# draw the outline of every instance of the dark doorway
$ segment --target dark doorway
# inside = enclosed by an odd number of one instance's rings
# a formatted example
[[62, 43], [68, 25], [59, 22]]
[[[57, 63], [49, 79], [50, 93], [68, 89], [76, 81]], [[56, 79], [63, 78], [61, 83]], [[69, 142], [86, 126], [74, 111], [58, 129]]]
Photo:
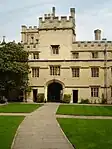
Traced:
[[73, 103], [77, 103], [78, 101], [78, 90], [73, 90]]
[[58, 83], [54, 82], [49, 85], [48, 86], [48, 102], [60, 102], [60, 101], [62, 97], [62, 85]]
[[37, 89], [33, 89], [33, 101], [36, 102], [37, 102]]

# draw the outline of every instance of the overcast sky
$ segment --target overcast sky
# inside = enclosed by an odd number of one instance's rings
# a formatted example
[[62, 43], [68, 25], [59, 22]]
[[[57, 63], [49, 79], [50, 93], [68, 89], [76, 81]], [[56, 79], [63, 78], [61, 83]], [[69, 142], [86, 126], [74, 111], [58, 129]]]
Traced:
[[74, 7], [76, 10], [76, 28], [77, 40], [93, 40], [94, 38], [94, 29], [98, 28], [102, 30], [102, 38], [107, 38], [108, 40], [112, 40], [112, 27], [111, 29], [112, 23], [112, 0], [17, 0], [0, 0], [0, 40], [2, 40], [2, 36], [6, 36], [7, 41], [13, 41], [11, 40], [21, 41], [21, 37], [20, 35], [21, 29], [21, 25], [33, 26], [37, 25], [38, 18], [39, 16], [43, 16], [44, 13], [51, 13], [51, 9], [54, 5], [56, 8], [56, 14], [59, 15], [68, 15], [70, 7]]

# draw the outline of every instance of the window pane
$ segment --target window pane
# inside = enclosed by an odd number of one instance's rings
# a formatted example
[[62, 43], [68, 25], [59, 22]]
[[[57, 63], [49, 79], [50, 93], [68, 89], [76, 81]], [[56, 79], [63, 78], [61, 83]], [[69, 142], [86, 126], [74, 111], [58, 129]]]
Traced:
[[60, 66], [50, 66], [50, 75], [60, 75]]
[[92, 58], [98, 58], [98, 52], [92, 52]]
[[99, 95], [99, 88], [97, 87], [93, 88], [91, 88], [91, 97], [98, 97]]
[[72, 68], [72, 77], [79, 77], [79, 68]]
[[91, 77], [99, 77], [99, 68], [91, 68]]
[[33, 59], [39, 59], [39, 53], [33, 53]]
[[51, 45], [52, 50], [52, 54], [59, 54], [59, 45]]
[[39, 77], [39, 68], [32, 68], [32, 77]]
[[79, 57], [79, 53], [74, 53], [72, 54], [73, 58], [74, 59], [78, 59]]

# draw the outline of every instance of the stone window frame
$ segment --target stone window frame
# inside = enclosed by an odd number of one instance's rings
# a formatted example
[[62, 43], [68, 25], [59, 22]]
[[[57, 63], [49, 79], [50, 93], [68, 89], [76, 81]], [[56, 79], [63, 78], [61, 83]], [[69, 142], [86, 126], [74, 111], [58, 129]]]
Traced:
[[39, 39], [36, 39], [36, 44], [39, 44]]
[[91, 52], [92, 56], [93, 59], [94, 57], [94, 59], [99, 57], [98, 53], [99, 54], [97, 51], [93, 51], [95, 52]]
[[74, 67], [70, 69], [72, 69], [72, 77], [80, 77], [80, 68], [78, 67]]
[[60, 65], [50, 65], [50, 75], [53, 76], [60, 76], [60, 71], [61, 69]]
[[75, 59], [79, 59], [79, 52], [73, 52], [72, 54], [72, 58]]
[[52, 55], [59, 55], [59, 51], [60, 45], [51, 45], [51, 51]]
[[33, 52], [33, 59], [39, 59], [39, 52]]
[[91, 97], [99, 97], [99, 87], [98, 86], [95, 86], [91, 87]]
[[39, 67], [32, 67], [32, 78], [36, 78], [39, 77]]
[[92, 67], [91, 70], [91, 77], [99, 77], [99, 67]]
[[31, 34], [30, 38], [31, 37], [30, 41], [31, 40], [30, 44], [33, 44], [34, 42], [34, 34]]

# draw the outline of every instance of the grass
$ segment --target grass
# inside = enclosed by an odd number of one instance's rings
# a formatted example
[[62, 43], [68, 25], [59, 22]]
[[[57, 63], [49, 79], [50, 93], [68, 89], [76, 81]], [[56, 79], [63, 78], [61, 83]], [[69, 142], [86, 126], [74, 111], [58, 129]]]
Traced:
[[84, 116], [112, 116], [112, 106], [93, 106], [79, 105], [60, 105], [57, 111], [57, 114], [67, 115], [71, 115]]
[[17, 129], [19, 125], [22, 121], [24, 118], [23, 116], [0, 116], [0, 148], [3, 149], [10, 149], [11, 147], [12, 142]]
[[112, 149], [112, 120], [93, 120], [87, 119], [89, 120], [81, 119], [66, 119], [58, 118], [58, 121], [63, 130], [70, 141], [76, 148], [77, 149], [103, 149], [107, 148], [108, 149]]
[[28, 104], [14, 103], [8, 103], [10, 104], [0, 106], [0, 113], [28, 113], [32, 112], [41, 106], [43, 105], [41, 104]]

